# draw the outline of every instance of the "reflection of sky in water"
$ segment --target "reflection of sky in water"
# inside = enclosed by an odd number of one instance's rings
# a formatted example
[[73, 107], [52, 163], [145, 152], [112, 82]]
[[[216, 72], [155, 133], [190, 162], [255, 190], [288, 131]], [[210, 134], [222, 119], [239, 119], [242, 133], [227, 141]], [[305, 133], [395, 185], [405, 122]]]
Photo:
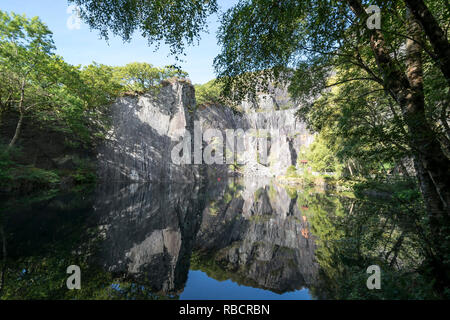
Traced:
[[[47, 286], [36, 280], [47, 277], [56, 282], [65, 284], [66, 273], [61, 274], [60, 264], [73, 265], [74, 251], [80, 252], [80, 259], [89, 256], [95, 257], [84, 266], [92, 277], [81, 278], [90, 281], [89, 286], [110, 293], [112, 298], [136, 299], [157, 297], [186, 299], [287, 300], [300, 300], [311, 299], [308, 289], [284, 292], [316, 283], [317, 266], [314, 261], [315, 242], [305, 232], [310, 226], [299, 206], [309, 202], [300, 197], [304, 193], [297, 193], [295, 198], [282, 187], [254, 179], [243, 184], [233, 183], [210, 186], [199, 196], [201, 190], [181, 185], [162, 186], [146, 184], [112, 184], [96, 191], [95, 197], [85, 197], [84, 193], [71, 193], [57, 195], [49, 201], [38, 200], [31, 206], [18, 206], [14, 201], [15, 210], [9, 213], [6, 228], [9, 236], [8, 251], [17, 253], [17, 261], [11, 261], [10, 268], [18, 269], [10, 273], [8, 287], [13, 288], [17, 298], [53, 297], [74, 298], [69, 294], [60, 296], [55, 286]], [[20, 261], [39, 254], [53, 261], [62, 261], [40, 269], [43, 263], [31, 261], [29, 266]], [[190, 261], [192, 269], [207, 271], [209, 267], [223, 279], [230, 280], [219, 281], [201, 271], [189, 271]], [[98, 297], [97, 293], [85, 291], [79, 297], [89, 299]], [[85, 235], [81, 230], [92, 229], [96, 231]], [[266, 289], [252, 288], [253, 283]], [[14, 289], [27, 287], [27, 291]], [[55, 242], [60, 244], [55, 251]], [[268, 289], [285, 293], [279, 294]], [[90, 246], [95, 240], [96, 246]]]
[[218, 281], [209, 277], [202, 271], [191, 271], [189, 273], [187, 282], [183, 292], [180, 296], [180, 299], [185, 300], [194, 300], [198, 299], [205, 300], [211, 299], [212, 300], [310, 300], [311, 298], [307, 288], [305, 289], [279, 294], [266, 290], [239, 285], [231, 280], [222, 281]]

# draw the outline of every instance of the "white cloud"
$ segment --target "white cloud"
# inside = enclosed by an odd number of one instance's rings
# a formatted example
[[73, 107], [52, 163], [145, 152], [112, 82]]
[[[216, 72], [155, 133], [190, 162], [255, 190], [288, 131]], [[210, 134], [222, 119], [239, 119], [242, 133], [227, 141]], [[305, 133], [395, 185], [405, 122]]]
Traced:
[[67, 9], [66, 12], [71, 15], [70, 16], [67, 20], [67, 22], [66, 24], [68, 29], [71, 30], [77, 30], [81, 29], [80, 9], [79, 8], [79, 7], [74, 5], [70, 5]]

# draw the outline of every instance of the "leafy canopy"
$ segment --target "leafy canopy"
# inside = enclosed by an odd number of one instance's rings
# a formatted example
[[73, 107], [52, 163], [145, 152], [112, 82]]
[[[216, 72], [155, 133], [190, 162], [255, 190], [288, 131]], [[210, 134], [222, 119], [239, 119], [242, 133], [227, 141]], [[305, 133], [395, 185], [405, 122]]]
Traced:
[[201, 32], [205, 29], [207, 17], [218, 10], [216, 0], [126, 0], [119, 1], [115, 0], [68, 0], [80, 7], [81, 15], [91, 28], [99, 30], [101, 35], [107, 39], [110, 32], [121, 37], [126, 41], [130, 40], [134, 32], [140, 32], [143, 37], [147, 38], [150, 44], [163, 42], [169, 45], [173, 54], [182, 52], [186, 45], [192, 45], [199, 37]]

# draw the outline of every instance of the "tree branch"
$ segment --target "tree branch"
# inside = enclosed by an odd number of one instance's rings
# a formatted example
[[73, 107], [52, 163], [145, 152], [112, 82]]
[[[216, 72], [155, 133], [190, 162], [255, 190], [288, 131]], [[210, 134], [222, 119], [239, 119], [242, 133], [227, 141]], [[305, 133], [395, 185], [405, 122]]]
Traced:
[[419, 23], [427, 36], [434, 50], [434, 52], [439, 62], [439, 66], [447, 81], [450, 85], [450, 44], [444, 32], [428, 8], [422, 0], [404, 0], [413, 15]]

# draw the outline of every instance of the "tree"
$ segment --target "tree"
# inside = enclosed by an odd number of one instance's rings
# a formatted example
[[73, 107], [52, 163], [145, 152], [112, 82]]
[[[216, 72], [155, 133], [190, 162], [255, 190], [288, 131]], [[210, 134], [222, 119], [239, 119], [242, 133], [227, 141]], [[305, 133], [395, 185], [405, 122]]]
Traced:
[[329, 153], [336, 156], [348, 171], [350, 176], [368, 178], [374, 177], [384, 179], [387, 174], [385, 166], [401, 168], [403, 174], [407, 174], [404, 163], [405, 159], [411, 156], [411, 149], [408, 144], [408, 137], [405, 124], [399, 116], [400, 110], [388, 95], [380, 94], [385, 91], [382, 86], [366, 82], [351, 81], [345, 82], [338, 86], [332, 84], [340, 82], [351, 73], [353, 78], [358, 76], [358, 70], [349, 66], [346, 70], [340, 70], [336, 75], [328, 80], [329, 90], [323, 93], [314, 103], [314, 107], [303, 111], [302, 116], [309, 124], [311, 129], [316, 132], [320, 132], [318, 142], [326, 144]]
[[101, 106], [106, 106], [112, 102], [124, 90], [123, 86], [117, 78], [117, 68], [93, 62], [93, 63], [80, 69], [80, 77], [82, 86], [79, 86], [83, 89], [79, 93], [85, 103], [86, 108], [94, 109]]
[[[223, 50], [214, 62], [220, 77], [226, 81], [226, 89], [253, 87], [256, 80], [241, 75], [257, 70], [267, 70], [265, 77], [282, 78], [294, 69], [291, 85], [292, 94], [303, 101], [305, 106], [299, 115], [307, 114], [316, 107], [315, 100], [331, 87], [353, 82], [370, 84], [367, 91], [359, 94], [370, 94], [377, 90], [380, 96], [388, 95], [388, 103], [395, 105], [395, 115], [405, 126], [408, 145], [414, 158], [420, 184], [434, 230], [436, 248], [440, 246], [439, 241], [445, 237], [446, 230], [442, 225], [449, 225], [450, 183], [450, 164], [444, 145], [439, 139], [449, 133], [440, 130], [434, 121], [430, 120], [429, 115], [445, 108], [446, 96], [440, 96], [441, 105], [426, 105], [427, 98], [423, 89], [430, 78], [448, 91], [444, 73], [437, 74], [435, 70], [442, 70], [439, 55], [430, 52], [429, 39], [423, 38], [424, 30], [403, 2], [375, 1], [384, 13], [381, 30], [367, 28], [366, 23], [369, 18], [365, 5], [359, 0], [350, 0], [341, 2], [320, 0], [296, 1], [249, 0], [242, 1], [223, 15], [219, 41]], [[437, 1], [433, 9], [449, 12], [443, 1]], [[429, 75], [423, 72], [424, 63], [432, 65]], [[337, 72], [338, 82], [331, 84], [327, 81]], [[358, 99], [350, 91], [349, 99]], [[448, 13], [446, 19], [441, 24], [448, 22]]]
[[[392, 189], [393, 198], [381, 201], [374, 199], [359, 199], [319, 194], [307, 195], [308, 210], [307, 217], [311, 234], [315, 235], [316, 243], [315, 258], [320, 267], [318, 278], [309, 288], [312, 295], [322, 299], [446, 299], [448, 295], [444, 288], [437, 290], [433, 287], [433, 281], [442, 281], [421, 270], [429, 270], [427, 263], [430, 252], [427, 242], [428, 234], [424, 232], [420, 221], [423, 215], [421, 207], [413, 204], [416, 200], [410, 200], [407, 204], [401, 196], [402, 189]], [[366, 282], [368, 275], [366, 271], [369, 265], [379, 265], [382, 271], [382, 290], [367, 290]]]
[[222, 86], [216, 80], [212, 80], [202, 85], [195, 85], [196, 95], [197, 104], [199, 105], [203, 105], [209, 103], [219, 103], [219, 104], [223, 102], [223, 100], [221, 94], [222, 90]]
[[341, 170], [340, 165], [335, 156], [333, 152], [327, 145], [323, 138], [319, 134], [310, 146], [306, 152], [306, 156], [310, 163], [311, 167], [314, 171], [323, 172], [331, 172], [340, 173]]
[[67, 63], [53, 52], [54, 48], [51, 31], [37, 17], [29, 19], [24, 16], [13, 14], [9, 15], [0, 11], [0, 79], [2, 83], [0, 90], [0, 106], [2, 111], [8, 110], [18, 114], [18, 120], [14, 135], [9, 144], [8, 150], [15, 146], [20, 136], [23, 124], [26, 119], [32, 117], [35, 123], [43, 124], [45, 128], [63, 133], [74, 144], [91, 145], [96, 135], [104, 131], [106, 124], [105, 108], [119, 95], [123, 88], [115, 76], [115, 68], [102, 65], [94, 64], [81, 68]]
[[[322, 93], [327, 78], [336, 66], [353, 66], [359, 68], [360, 74], [357, 78], [347, 78], [342, 81], [369, 81], [379, 84], [401, 109], [401, 118], [406, 123], [411, 147], [414, 154], [421, 187], [431, 215], [448, 219], [450, 196], [450, 185], [449, 159], [441, 145], [442, 136], [447, 140], [450, 133], [447, 118], [448, 99], [441, 97], [441, 121], [445, 132], [434, 130], [434, 124], [427, 119], [424, 90], [423, 66], [422, 55], [427, 54], [427, 60], [432, 60], [448, 82], [449, 64], [449, 44], [440, 22], [423, 1], [407, 1], [403, 2], [375, 1], [390, 17], [385, 16], [382, 31], [365, 27], [370, 15], [366, 12], [365, 2], [358, 0], [350, 0], [339, 2], [323, 0], [296, 1], [244, 0], [226, 12], [222, 18], [222, 27], [219, 33], [219, 41], [224, 49], [214, 62], [219, 75], [226, 83], [224, 90], [229, 97], [238, 87], [240, 93], [245, 94], [256, 87], [254, 72], [258, 70], [265, 79], [290, 75], [294, 67], [295, 72], [292, 90], [299, 97], [316, 96]], [[73, 0], [77, 4], [82, 6], [82, 16], [94, 28], [107, 35], [109, 30], [129, 41], [133, 31], [140, 29], [151, 43], [165, 39], [177, 53], [184, 49], [183, 39], [190, 43], [198, 36], [207, 15], [217, 11], [216, 1], [185, 1], [183, 5], [176, 1], [168, 3], [164, 1], [148, 2]], [[443, 0], [430, 4], [436, 12], [445, 12], [439, 18], [445, 22], [449, 16], [449, 11]], [[186, 24], [176, 22], [180, 14], [187, 15]], [[406, 5], [411, 14], [405, 17]], [[427, 40], [422, 37], [422, 32], [427, 35]], [[172, 30], [164, 28], [172, 25]], [[162, 32], [157, 26], [163, 26]]]
[[126, 0], [122, 1], [110, 0], [68, 0], [80, 7], [81, 16], [89, 25], [93, 29], [99, 30], [102, 36], [107, 39], [110, 32], [121, 37], [126, 41], [129, 41], [135, 31], [141, 32], [142, 36], [148, 39], [150, 44], [164, 42], [170, 46], [172, 53], [181, 53], [186, 45], [191, 45], [198, 39], [200, 34], [205, 28], [207, 17], [218, 10], [217, 4], [216, 0], [156, 0], [152, 1], [140, 0]]
[[[425, 3], [421, 0], [405, 0], [405, 2], [414, 17], [421, 26], [428, 38], [434, 50], [434, 59], [439, 66], [447, 81], [450, 83], [450, 45], [445, 33]], [[444, 11], [448, 19], [449, 10]]]
[[[25, 114], [29, 109], [34, 107], [39, 103], [36, 99], [28, 100], [28, 93], [30, 89], [30, 82], [43, 77], [48, 80], [48, 65], [53, 57], [52, 52], [54, 48], [51, 31], [37, 18], [28, 19], [24, 16], [13, 14], [11, 16], [0, 10], [0, 59], [2, 78], [6, 78], [10, 87], [9, 96], [7, 100], [17, 106], [20, 115], [15, 132], [14, 136], [10, 142], [9, 147], [14, 146], [20, 134]], [[51, 81], [42, 81], [39, 89], [43, 89], [52, 84]]]
[[151, 64], [134, 62], [136, 63], [130, 63], [123, 67], [119, 67], [116, 72], [121, 82], [128, 90], [133, 91], [142, 92], [147, 91], [159, 84], [160, 80], [160, 73], [159, 69], [152, 66]]

